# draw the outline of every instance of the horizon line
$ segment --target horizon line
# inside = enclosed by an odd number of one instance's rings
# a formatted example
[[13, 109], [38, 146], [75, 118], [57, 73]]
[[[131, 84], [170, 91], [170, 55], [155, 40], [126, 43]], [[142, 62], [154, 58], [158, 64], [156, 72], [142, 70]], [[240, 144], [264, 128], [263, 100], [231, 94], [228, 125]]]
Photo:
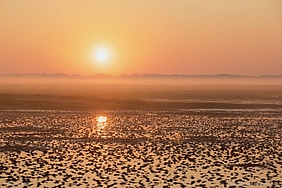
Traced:
[[94, 74], [88, 76], [84, 76], [79, 74], [68, 74], [62, 73], [56, 72], [58, 73], [0, 73], [0, 76], [47, 76], [66, 77], [77, 77], [84, 78], [103, 77], [113, 78], [132, 77], [240, 77], [251, 78], [270, 77], [282, 77], [282, 74], [278, 75], [271, 74], [251, 75], [231, 74], [224, 73], [216, 74], [169, 74], [153, 73], [149, 73], [139, 74], [135, 73], [131, 74], [127, 74], [123, 73], [116, 76], [111, 74], [104, 73], [100, 73]]

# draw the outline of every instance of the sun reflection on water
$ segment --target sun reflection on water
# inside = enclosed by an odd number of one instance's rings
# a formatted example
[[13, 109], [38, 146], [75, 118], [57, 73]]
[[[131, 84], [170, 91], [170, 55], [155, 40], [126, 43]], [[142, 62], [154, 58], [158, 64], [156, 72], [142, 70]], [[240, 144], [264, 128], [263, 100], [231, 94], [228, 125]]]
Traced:
[[100, 123], [105, 123], [107, 121], [107, 117], [105, 116], [101, 116], [97, 117], [97, 122]]
[[107, 137], [105, 135], [105, 128], [107, 125], [107, 117], [105, 116], [99, 116], [96, 118], [97, 122], [97, 127], [96, 125], [97, 130], [96, 131], [98, 132], [96, 132], [99, 137], [103, 138]]
[[96, 120], [94, 117], [93, 119], [93, 123], [90, 129], [89, 130], [88, 137], [93, 137], [91, 138], [95, 137], [104, 138], [108, 137], [106, 135], [106, 130], [105, 130], [107, 126], [107, 118], [106, 116], [98, 115], [100, 116], [96, 116]]

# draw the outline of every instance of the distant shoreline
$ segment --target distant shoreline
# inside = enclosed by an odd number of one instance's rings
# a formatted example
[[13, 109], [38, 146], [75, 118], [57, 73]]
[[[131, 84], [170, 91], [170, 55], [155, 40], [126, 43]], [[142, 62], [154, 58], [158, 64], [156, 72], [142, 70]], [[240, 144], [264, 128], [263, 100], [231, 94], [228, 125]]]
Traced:
[[73, 96], [49, 95], [8, 94], [0, 94], [0, 110], [14, 110], [18, 109], [35, 110], [91, 110], [132, 110], [155, 111], [189, 109], [282, 109], [282, 104], [252, 103], [233, 103], [232, 100], [229, 102], [205, 102], [207, 101], [199, 102], [163, 102], [165, 101], [157, 102], [150, 102], [142, 100], [122, 99], [111, 99], [91, 97]]
[[278, 85], [160, 85], [120, 84], [63, 84], [59, 82], [54, 84], [0, 84], [0, 109], [24, 109], [53, 110], [150, 110], [167, 110], [190, 109], [250, 109], [271, 108], [275, 109], [282, 108], [282, 86]]
[[115, 76], [108, 74], [99, 74], [87, 76], [77, 75], [79, 74], [70, 75], [59, 73], [52, 74], [40, 73], [25, 74], [17, 73], [12, 74], [0, 74], [0, 84], [47, 84], [57, 84], [55, 83], [72, 84], [74, 83], [79, 84], [138, 84], [153, 85], [157, 85], [161, 84], [166, 85], [177, 84], [175, 85], [190, 84], [215, 84], [250, 85], [282, 85], [282, 75], [244, 75], [222, 74], [193, 75], [183, 74], [133, 74], [129, 75], [123, 74]]

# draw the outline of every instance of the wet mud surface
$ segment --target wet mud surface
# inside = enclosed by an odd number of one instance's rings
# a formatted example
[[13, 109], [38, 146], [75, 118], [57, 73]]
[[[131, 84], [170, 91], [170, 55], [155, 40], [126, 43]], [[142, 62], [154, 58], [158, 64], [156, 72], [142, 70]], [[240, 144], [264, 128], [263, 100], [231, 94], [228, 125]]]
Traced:
[[261, 110], [252, 109], [224, 110], [193, 110], [149, 112], [145, 111], [105, 111], [101, 113], [96, 112], [82, 111], [6, 110], [0, 111], [0, 187], [132, 187], [282, 187], [282, 110], [265, 109]]

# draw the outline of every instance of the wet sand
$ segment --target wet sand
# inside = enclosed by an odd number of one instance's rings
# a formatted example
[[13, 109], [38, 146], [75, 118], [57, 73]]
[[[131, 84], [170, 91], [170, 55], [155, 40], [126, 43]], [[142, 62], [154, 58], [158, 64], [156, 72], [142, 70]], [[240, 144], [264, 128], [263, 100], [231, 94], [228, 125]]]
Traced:
[[102, 112], [80, 111], [24, 110], [0, 110], [0, 187], [136, 187], [282, 187], [282, 109], [192, 109], [191, 110], [157, 111], [106, 111]]

